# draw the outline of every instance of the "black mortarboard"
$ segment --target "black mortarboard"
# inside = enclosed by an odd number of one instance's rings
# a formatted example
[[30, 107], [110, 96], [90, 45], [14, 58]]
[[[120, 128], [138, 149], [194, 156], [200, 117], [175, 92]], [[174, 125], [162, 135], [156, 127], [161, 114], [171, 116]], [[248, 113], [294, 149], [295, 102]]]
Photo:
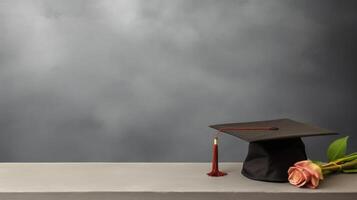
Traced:
[[222, 132], [232, 135], [249, 142], [249, 147], [248, 154], [243, 164], [242, 172], [241, 173], [248, 178], [256, 180], [276, 182], [288, 182], [288, 176], [287, 172], [289, 167], [293, 165], [295, 162], [307, 159], [305, 151], [305, 146], [300, 137], [311, 136], [336, 134], [335, 132], [315, 126], [298, 122], [288, 119], [278, 119], [276, 120], [262, 121], [239, 123], [222, 124], [212, 125], [210, 127]]

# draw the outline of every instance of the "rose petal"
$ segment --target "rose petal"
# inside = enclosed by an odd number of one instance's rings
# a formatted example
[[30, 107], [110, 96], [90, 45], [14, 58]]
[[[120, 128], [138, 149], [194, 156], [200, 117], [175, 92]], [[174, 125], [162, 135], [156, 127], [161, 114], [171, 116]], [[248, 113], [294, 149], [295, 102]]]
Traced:
[[312, 185], [316, 187], [319, 185], [319, 178], [313, 177], [312, 176], [311, 183]]
[[306, 186], [313, 189], [317, 188], [319, 184], [319, 179], [317, 178], [313, 178], [312, 177], [311, 182], [307, 183]]
[[323, 176], [321, 168], [317, 165], [309, 160], [304, 160], [306, 161], [301, 161], [297, 163], [293, 164], [297, 167], [302, 168], [308, 171], [311, 175], [316, 177], [322, 180], [323, 180]]
[[301, 172], [303, 180], [299, 185], [299, 187], [303, 186], [308, 182], [310, 181], [311, 177], [311, 176], [308, 172], [303, 169], [298, 168], [297, 170]]
[[311, 175], [317, 178], [322, 180], [323, 178], [322, 172], [321, 168], [317, 165], [313, 163], [309, 164], [311, 165], [306, 166], [306, 170], [310, 170], [308, 171], [312, 174]]
[[300, 161], [294, 164], [294, 166], [298, 166], [303, 167], [310, 164], [312, 162], [309, 160], [302, 160], [304, 161]]
[[290, 183], [298, 187], [302, 187], [303, 186], [309, 181], [310, 181], [310, 175], [309, 173], [304, 171], [304, 170], [297, 167], [293, 168], [289, 171], [291, 172], [288, 179]]
[[299, 185], [304, 181], [303, 176], [298, 170], [295, 170], [290, 173], [292, 174], [290, 174], [288, 179], [291, 184], [295, 185]]
[[297, 167], [292, 166], [294, 167], [290, 167], [288, 170], [288, 174], [292, 173], [296, 168]]

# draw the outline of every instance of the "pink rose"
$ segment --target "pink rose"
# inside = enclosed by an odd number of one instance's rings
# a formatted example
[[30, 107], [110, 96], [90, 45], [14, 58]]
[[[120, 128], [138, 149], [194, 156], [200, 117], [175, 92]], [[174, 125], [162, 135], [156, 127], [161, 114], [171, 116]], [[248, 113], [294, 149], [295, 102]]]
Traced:
[[319, 180], [323, 179], [322, 171], [320, 167], [309, 160], [306, 160], [295, 163], [294, 166], [290, 167], [288, 171], [288, 179], [291, 184], [294, 185], [298, 187], [306, 186], [310, 188], [316, 188], [319, 184]]

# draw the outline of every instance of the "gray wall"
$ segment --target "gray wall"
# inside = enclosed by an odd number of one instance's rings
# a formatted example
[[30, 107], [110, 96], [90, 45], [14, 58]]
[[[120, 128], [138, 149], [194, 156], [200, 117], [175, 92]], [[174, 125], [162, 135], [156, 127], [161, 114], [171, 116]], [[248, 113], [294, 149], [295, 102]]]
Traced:
[[[350, 136], [350, 151], [357, 151], [357, 111], [356, 77], [357, 57], [357, 7], [355, 1], [266, 0], [262, 1], [209, 1], [205, 0], [149, 1], [111, 1], [107, 0], [89, 1], [68, 0], [64, 1], [28, 1], [0, 0], [0, 161], [209, 161], [211, 157], [211, 137], [214, 131], [206, 127], [212, 123], [260, 120], [286, 117], [316, 124]], [[230, 136], [221, 136], [220, 152], [222, 160], [231, 161], [243, 160], [248, 144]], [[326, 146], [337, 136], [305, 138], [308, 153], [312, 159], [324, 159]]]

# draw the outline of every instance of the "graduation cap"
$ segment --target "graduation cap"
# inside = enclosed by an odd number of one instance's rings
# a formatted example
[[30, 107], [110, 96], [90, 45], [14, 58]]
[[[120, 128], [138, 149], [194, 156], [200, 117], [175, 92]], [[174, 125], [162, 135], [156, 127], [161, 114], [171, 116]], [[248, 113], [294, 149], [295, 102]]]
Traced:
[[300, 137], [324, 135], [338, 134], [332, 131], [308, 124], [295, 121], [288, 119], [276, 119], [278, 120], [261, 121], [211, 125], [210, 127], [224, 133], [226, 133], [246, 141], [249, 142], [249, 147], [248, 154], [243, 164], [243, 167], [241, 173], [248, 178], [261, 181], [280, 182], [288, 182], [288, 168], [296, 162], [307, 159], [304, 144]]

